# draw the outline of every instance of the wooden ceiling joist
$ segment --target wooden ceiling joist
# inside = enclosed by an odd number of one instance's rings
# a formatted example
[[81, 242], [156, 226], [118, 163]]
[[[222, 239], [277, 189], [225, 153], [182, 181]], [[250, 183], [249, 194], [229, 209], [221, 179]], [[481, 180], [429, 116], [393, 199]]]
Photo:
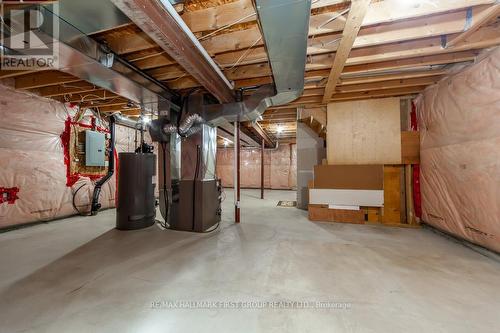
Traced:
[[[434, 70], [405, 71], [392, 74], [374, 75], [369, 76], [365, 75], [354, 77], [349, 77], [341, 76], [339, 86], [349, 85], [364, 84], [374, 82], [378, 82], [396, 80], [401, 80], [433, 76], [441, 76], [447, 74], [447, 71], [443, 69], [436, 69]], [[257, 78], [239, 80], [235, 81], [235, 86], [239, 88], [246, 87], [257, 86], [272, 83], [272, 78], [268, 77], [261, 77]], [[307, 82], [309, 76], [306, 72], [306, 77], [305, 94], [310, 94], [307, 90], [325, 86], [327, 80], [320, 80]]]
[[437, 69], [435, 70], [406, 71], [392, 74], [374, 75], [369, 76], [365, 75], [354, 77], [349, 77], [341, 76], [340, 82], [340, 86], [345, 86], [363, 84], [395, 80], [401, 80], [433, 76], [442, 76], [448, 73], [443, 69]]
[[[393, 97], [413, 95], [423, 91], [426, 86], [415, 86], [413, 87], [395, 88], [358, 92], [338, 93], [334, 94], [328, 102], [348, 101], [355, 100], [377, 98]], [[289, 108], [290, 106], [317, 107], [324, 105], [322, 96], [311, 96], [309, 97], [302, 97], [285, 106], [279, 106], [274, 108], [274, 110], [278, 110], [282, 108]]]
[[[475, 51], [464, 51], [462, 52], [450, 53], [420, 57], [416, 56], [388, 61], [351, 65], [345, 66], [343, 73], [363, 73], [424, 66], [453, 63], [473, 60], [478, 53]], [[268, 65], [261, 64], [257, 65], [251, 65], [243, 66], [238, 69], [227, 74], [228, 78], [233, 79], [243, 79], [263, 77], [271, 75], [271, 71]], [[327, 77], [332, 66], [330, 60], [321, 63], [321, 67], [317, 62], [314, 66], [306, 66], [306, 77]], [[323, 68], [318, 70], [318, 67]]]
[[[252, 138], [245, 133], [241, 131], [240, 132], [240, 139], [244, 145], [258, 147], [261, 145], [257, 142]], [[227, 132], [232, 137], [234, 137], [234, 125], [228, 122], [225, 123], [220, 125], [219, 124], [219, 129], [221, 129]]]
[[73, 94], [81, 94], [91, 92], [99, 88], [85, 81], [75, 82], [67, 83], [55, 86], [51, 86], [32, 89], [32, 92], [37, 94], [43, 97], [51, 97], [62, 96], [66, 95], [70, 96]]
[[[369, 13], [362, 24], [367, 28], [361, 30], [360, 35], [364, 37], [355, 41], [354, 47], [362, 47], [411, 39], [428, 37], [462, 31], [465, 18], [465, 11], [447, 13], [452, 9], [462, 9], [469, 6], [491, 4], [493, 1], [454, 1], [441, 1], [438, 5], [421, 4], [418, 8], [412, 8], [406, 11], [398, 10], [398, 7], [388, 5], [385, 1], [371, 4]], [[245, 50], [261, 37], [257, 26], [252, 28], [218, 35], [203, 41], [203, 45], [210, 54], [225, 53], [216, 57], [217, 62], [225, 66], [232, 66]], [[139, 51], [144, 52], [148, 49], [158, 46], [142, 32], [136, 35], [127, 35], [127, 38], [112, 34], [104, 38], [115, 52], [120, 53]], [[315, 36], [313, 45], [309, 49], [309, 54], [315, 54], [335, 51], [337, 44], [328, 42], [335, 39], [335, 35], [324, 35], [322, 36]], [[173, 60], [160, 52], [154, 60], [144, 59], [136, 63], [139, 68], [149, 69], [176, 64]], [[268, 61], [263, 47], [259, 47], [252, 50], [243, 63], [262, 62]], [[321, 33], [341, 32], [345, 23], [340, 18], [326, 25], [321, 29], [330, 28], [330, 30], [322, 30]], [[326, 17], [318, 17], [318, 23], [314, 21], [314, 14], [311, 19], [310, 34], [315, 35], [314, 27], [320, 25], [325, 22]], [[479, 17], [486, 7], [482, 6], [473, 8], [474, 15]], [[394, 22], [394, 24], [372, 27], [375, 24], [387, 23]], [[336, 28], [329, 27], [335, 22], [342, 21]], [[320, 15], [337, 15], [334, 12]], [[442, 15], [433, 17], [428, 16], [442, 13]], [[233, 52], [240, 49], [246, 49], [239, 52]], [[413, 19], [404, 21], [401, 19]]]
[[[467, 54], [463, 53], [451, 55], [450, 57], [432, 57], [432, 55], [450, 52], [442, 48], [440, 37], [423, 39], [419, 39], [373, 47], [366, 47], [354, 50], [353, 55], [358, 57], [348, 59], [348, 64], [357, 65], [377, 61], [400, 60], [393, 70], [422, 66], [429, 66], [447, 63], [445, 59], [449, 59], [451, 63], [473, 60], [478, 51]], [[462, 43], [460, 48], [455, 48], [451, 51], [462, 51], [479, 49], [499, 44], [499, 32], [496, 25], [473, 35], [466, 43]], [[272, 82], [271, 73], [263, 67], [259, 66], [260, 70], [255, 71], [256, 68], [246, 68], [241, 76], [235, 75], [236, 85], [242, 87]], [[444, 30], [448, 33], [457, 29], [460, 21], [459, 16], [464, 13], [450, 13], [443, 17], [455, 19], [445, 25], [440, 26], [451, 30]], [[400, 79], [411, 78], [413, 73], [417, 77], [431, 76], [428, 71], [418, 71], [407, 74], [405, 72], [388, 75], [404, 76]], [[440, 33], [439, 25], [425, 29], [414, 29], [414, 31], [427, 31], [427, 35]], [[367, 69], [374, 71], [381, 71], [390, 69], [390, 67], [384, 68], [387, 63]], [[366, 78], [368, 82], [385, 80], [376, 75]], [[363, 83], [363, 78], [345, 78], [351, 80], [352, 84]], [[420, 63], [406, 60], [410, 58], [415, 59], [420, 55], [425, 56]], [[328, 64], [319, 63], [313, 58], [313, 62], [318, 68], [324, 67], [329, 68]], [[346, 73], [356, 73], [362, 67], [353, 67]], [[476, 13], [484, 13], [484, 8], [475, 8]], [[451, 2], [447, 2], [448, 9], [456, 9]], [[488, 4], [492, 2], [474, 2], [472, 5]], [[445, 70], [437, 70], [439, 75], [445, 74]], [[439, 19], [435, 19], [436, 24], [442, 24]], [[308, 66], [310, 70], [314, 70], [314, 66]], [[410, 37], [420, 37], [423, 35], [414, 35]], [[437, 12], [441, 12], [441, 6]], [[387, 52], [381, 52], [384, 48]]]
[[[390, 44], [382, 46], [372, 47], [357, 49], [352, 51], [350, 57], [347, 61], [347, 65], [353, 65], [409, 58], [413, 58], [419, 56], [426, 56], [486, 48], [500, 44], [500, 25], [496, 24], [491, 26], [485, 27], [479, 30], [466, 41], [460, 43], [452, 49], [446, 49], [441, 46], [441, 38], [434, 38]], [[245, 87], [272, 82], [271, 71], [267, 64], [252, 65], [240, 66], [226, 72], [228, 77], [236, 81], [236, 87]], [[333, 60], [334, 54], [327, 54], [308, 57], [309, 62], [305, 68], [310, 71], [319, 68], [330, 68]], [[184, 88], [190, 88], [196, 86], [196, 82], [188, 78], [181, 78], [172, 84], [171, 86], [179, 89]], [[265, 77], [264, 81], [261, 80]]]
[[138, 108], [138, 106], [137, 105], [129, 106], [129, 102], [122, 98], [119, 97], [114, 99], [101, 101], [94, 101], [84, 102], [80, 103], [80, 107], [86, 108], [90, 108], [95, 107], [102, 108], [115, 107], [123, 109], [132, 108]]
[[[182, 16], [185, 23], [190, 27], [191, 31], [195, 32], [211, 31], [215, 30], [238, 23], [244, 23], [254, 21], [257, 19], [255, 10], [251, 0], [239, 0], [217, 6], [185, 13]], [[314, 9], [341, 4], [347, 2], [346, 0], [317, 0], [312, 3], [311, 8]]]
[[361, 91], [379, 90], [397, 88], [410, 87], [426, 85], [431, 85], [437, 83], [444, 76], [429, 76], [429, 77], [406, 79], [377, 82], [360, 84], [352, 85], [341, 85], [336, 87], [335, 93], [360, 92]]
[[[447, 13], [431, 17], [427, 17], [375, 26], [369, 26], [361, 29], [351, 48], [355, 49], [366, 47], [434, 37], [439, 37], [462, 32], [467, 11], [460, 11], [458, 12]], [[225, 52], [215, 56], [215, 60], [223, 67], [229, 67], [234, 66], [238, 59], [245, 55], [245, 58], [239, 62], [243, 64], [262, 63], [267, 61], [267, 57], [266, 52], [263, 46], [254, 48], [248, 53], [245, 42], [248, 40], [248, 44], [253, 43], [254, 36], [248, 36], [253, 33], [250, 31], [246, 33], [240, 32], [242, 35], [242, 39], [237, 39], [233, 42], [245, 50], [238, 51], [227, 42], [227, 36], [223, 41], [227, 44], [221, 45], [220, 50], [212, 50], [211, 45], [207, 45], [207, 50], [212, 53]], [[341, 34], [327, 34], [329, 35], [316, 36], [310, 39], [307, 51], [308, 55], [314, 55], [335, 52], [338, 47]], [[483, 16], [487, 15], [488, 7], [482, 6], [472, 9], [473, 15], [479, 19]]]
[[[437, 0], [432, 3], [423, 2], [417, 7], [413, 7], [409, 6], [405, 9], [400, 0], [387, 0], [372, 3], [367, 14], [362, 23], [362, 27], [367, 27], [390, 23], [395, 23], [394, 27], [401, 29], [408, 28], [412, 21], [420, 18], [423, 23], [427, 19], [432, 19], [430, 23], [431, 28], [424, 29], [420, 28], [422, 32], [432, 33], [437, 34], [431, 31], [441, 28], [446, 29], [453, 29], [450, 25], [449, 20], [456, 20], [456, 23], [451, 23], [452, 27], [459, 23], [458, 21], [461, 17], [461, 27], [455, 32], [462, 31], [465, 18], [465, 11], [462, 11], [464, 15], [451, 13], [449, 17], [445, 16], [435, 20], [431, 15], [447, 14], [451, 11], [455, 11], [482, 5], [491, 5], [495, 0], [481, 0], [477, 1], [457, 0]], [[257, 26], [252, 26], [251, 28], [243, 30], [238, 30], [227, 33], [216, 35], [203, 41], [203, 45], [210, 54], [214, 55], [220, 53], [245, 49], [251, 46], [261, 37], [260, 32]], [[337, 17], [338, 12], [334, 12], [315, 15], [311, 16], [309, 32], [309, 36], [315, 36], [315, 39], [322, 38], [318, 35], [337, 33], [341, 33], [345, 26], [345, 20], [342, 16], [327, 24], [323, 24], [333, 17]], [[383, 33], [386, 27], [392, 26], [390, 24], [385, 26], [378, 26], [367, 30], [367, 32], [374, 32], [381, 28]], [[445, 23], [438, 27], [432, 28], [432, 24], [439, 24], [440, 21]], [[264, 42], [259, 42], [255, 46], [262, 46]], [[473, 10], [479, 10], [478, 7]]]
[[419, 86], [399, 88], [387, 89], [366, 91], [362, 92], [358, 92], [338, 93], [333, 95], [330, 102], [343, 101], [361, 99], [379, 98], [388, 97], [392, 97], [408, 95], [416, 94], [424, 90], [426, 86], [422, 85], [424, 86]]
[[446, 48], [454, 47], [461, 42], [465, 41], [469, 37], [486, 23], [496, 18], [500, 15], [500, 4], [497, 3], [487, 8], [479, 17], [475, 16], [473, 12], [470, 14], [472, 15], [471, 19], [473, 21], [464, 32], [446, 42]]
[[159, 52], [159, 53], [154, 55], [150, 57], [144, 58], [134, 61], [132, 61], [134, 65], [143, 70], [153, 69], [157, 68], [175, 64], [175, 62], [173, 59], [163, 52]]
[[[411, 96], [420, 92], [446, 75], [449, 64], [473, 61], [482, 49], [500, 45], [499, 5], [497, 0], [436, 0], [419, 2], [418, 6], [410, 5], [408, 1], [396, 0], [371, 1], [367, 0], [317, 0], [312, 3], [313, 8], [310, 19], [304, 94], [292, 103], [267, 110], [258, 126], [248, 123], [242, 136], [245, 145], [258, 147], [263, 137], [268, 147], [275, 137], [281, 142], [294, 139], [296, 129], [297, 107], [324, 107], [325, 103], [384, 97]], [[210, 8], [189, 6], [181, 16], [228, 78], [234, 81], [236, 89], [254, 87], [274, 82], [257, 20], [252, 0], [219, 1]], [[207, 75], [197, 76], [182, 63], [185, 57], [178, 58], [168, 55], [155, 38], [160, 30], [146, 31], [132, 23], [97, 33], [94, 38], [106, 42], [111, 49], [145, 72], [181, 93], [193, 87], [207, 86]], [[141, 112], [139, 107], [120, 97], [70, 75], [54, 71], [32, 73], [20, 71], [0, 71], [0, 79], [8, 77], [17, 89], [25, 89], [42, 96], [80, 104], [85, 107], [98, 107], [101, 113], [119, 112], [137, 117]], [[143, 0], [112, 0], [120, 2], [135, 2], [152, 7], [154, 2]], [[223, 133], [232, 138], [234, 130], [231, 124]], [[187, 48], [176, 44], [177, 49]], [[282, 130], [278, 136], [277, 127]]]
[[268, 134], [262, 127], [259, 122], [252, 122], [248, 124], [253, 130], [254, 132], [258, 134], [258, 135], [265, 143], [266, 146], [270, 148], [275, 146], [275, 144], [271, 137]]
[[345, 65], [357, 36], [364, 18], [368, 10], [370, 0], [351, 0], [351, 7], [347, 18], [346, 23], [339, 46], [335, 54], [335, 57], [332, 68], [327, 81], [323, 98], [323, 103], [328, 102], [334, 92], [336, 86], [345, 66]]
[[[335, 93], [352, 92], [389, 89], [401, 87], [409, 87], [423, 85], [429, 85], [437, 83], [444, 75], [437, 75], [435, 76], [429, 76], [418, 78], [400, 79], [366, 83], [350, 84], [338, 84], [335, 90]], [[313, 88], [311, 89], [305, 89], [302, 97], [311, 96], [324, 96], [324, 88]]]
[[35, 71], [19, 70], [0, 70], [0, 81], [1, 79], [14, 78], [23, 75], [35, 73], [39, 73], [39, 71]]
[[[440, 70], [442, 75], [442, 71], [438, 68], [431, 68], [431, 66], [435, 66], [461, 62], [465, 62], [474, 60], [479, 51], [464, 51], [462, 52], [433, 55], [422, 57], [403, 58], [399, 60], [371, 63], [345, 67], [343, 75], [347, 78], [351, 75], [366, 74], [366, 80], [383, 80], [383, 76], [378, 74], [388, 71], [406, 70], [404, 72], [396, 73], [387, 73], [387, 75], [399, 75], [403, 77], [412, 77], [413, 74], [418, 73], [417, 76], [422, 75], [424, 76], [432, 70]], [[239, 87], [246, 87], [258, 85], [261, 78], [265, 82], [269, 82], [271, 73], [270, 68], [266, 65], [257, 66], [253, 65], [247, 65], [241, 73], [228, 76], [232, 79], [239, 78], [236, 82]], [[325, 78], [329, 75], [331, 66], [325, 64], [323, 69], [310, 69], [306, 66], [305, 80], [315, 79], [321, 86], [321, 79]], [[176, 89], [187, 89], [199, 86], [197, 82], [191, 78], [181, 78], [173, 82], [169, 83], [170, 87]], [[364, 81], [362, 77], [352, 79], [353, 84]], [[414, 71], [410, 71], [413, 67]]]
[[233, 142], [233, 135], [230, 134], [223, 130], [219, 128], [217, 130], [217, 136], [225, 140], [227, 140], [227, 142], [232, 144]]
[[111, 92], [105, 90], [99, 89], [100, 90], [95, 90], [88, 92], [81, 93], [75, 94], [71, 94], [71, 96], [63, 96], [66, 97], [61, 100], [63, 101], [73, 103], [79, 103], [98, 102], [102, 101], [104, 104], [104, 101], [112, 99], [122, 99], [117, 95]]
[[[369, 9], [363, 21], [362, 26], [372, 26], [387, 23], [395, 22], [423, 17], [426, 17], [448, 12], [455, 11], [482, 5], [492, 5], [496, 0], [445, 0], [419, 1], [418, 6], [411, 4], [411, 1], [403, 0], [385, 0], [371, 3]], [[310, 35], [316, 35], [341, 31], [345, 28], [341, 23], [336, 22], [337, 20], [323, 26], [317, 22], [325, 22], [337, 13], [325, 13], [317, 15], [311, 17]]]
[[376, 72], [409, 68], [457, 63], [460, 62], [465, 62], [474, 60], [478, 53], [477, 51], [462, 51], [464, 52], [449, 53], [445, 54], [425, 56], [408, 58], [374, 63], [346, 66], [343, 73], [363, 73]]
[[136, 113], [140, 114], [142, 110], [138, 107], [128, 107], [127, 103], [120, 103], [116, 105], [99, 105], [89, 106], [93, 108], [98, 108], [100, 112], [105, 114], [107, 113], [111, 113], [119, 111], [125, 114]]
[[[297, 118], [297, 114], [296, 107], [288, 106], [288, 108], [276, 109], [272, 109], [266, 110], [265, 114], [264, 112], [265, 119], [271, 119], [275, 118], [286, 117]], [[292, 110], [294, 111], [289, 111]]]
[[20, 76], [16, 78], [15, 83], [15, 89], [31, 89], [43, 87], [48, 86], [52, 86], [76, 82], [81, 80], [71, 75], [56, 71], [44, 71], [43, 74], [37, 73], [29, 74]]
[[191, 38], [189, 33], [184, 30], [176, 21], [177, 14], [168, 12], [162, 3], [156, 1], [134, 0], [111, 0], [120, 9], [153, 40], [193, 77], [199, 82], [214, 96], [222, 103], [229, 103], [235, 101], [235, 96], [226, 79], [220, 73], [220, 71], [212, 66], [211, 59], [206, 59], [202, 52], [198, 49], [197, 45]]
[[135, 34], [128, 34], [125, 39], [122, 35], [116, 35], [106, 36], [105, 40], [110, 49], [119, 55], [123, 55], [139, 51], [143, 51], [148, 49], [157, 48], [158, 46], [155, 42], [148, 37], [145, 33], [141, 32]]

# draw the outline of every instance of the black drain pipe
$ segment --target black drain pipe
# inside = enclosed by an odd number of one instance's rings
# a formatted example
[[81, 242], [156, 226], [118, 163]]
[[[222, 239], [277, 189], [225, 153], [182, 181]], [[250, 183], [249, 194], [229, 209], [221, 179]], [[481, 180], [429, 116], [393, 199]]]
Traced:
[[108, 152], [108, 161], [109, 161], [107, 174], [97, 182], [94, 188], [92, 201], [91, 208], [91, 215], [97, 215], [98, 210], [101, 208], [101, 204], [99, 202], [99, 198], [101, 191], [102, 186], [112, 177], [114, 173], [115, 163], [115, 158], [114, 154], [115, 148], [115, 122], [116, 120], [114, 115], [111, 115], [110, 118], [109, 129], [110, 127], [110, 146]]

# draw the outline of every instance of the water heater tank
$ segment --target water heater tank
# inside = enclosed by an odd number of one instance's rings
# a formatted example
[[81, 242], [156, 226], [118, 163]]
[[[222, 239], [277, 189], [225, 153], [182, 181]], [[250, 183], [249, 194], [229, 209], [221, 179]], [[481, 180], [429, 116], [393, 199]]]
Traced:
[[116, 219], [116, 228], [120, 230], [131, 230], [145, 228], [154, 224], [156, 214], [154, 193], [155, 191], [156, 167], [156, 156], [151, 153], [127, 153], [119, 153], [118, 192], [117, 210]]

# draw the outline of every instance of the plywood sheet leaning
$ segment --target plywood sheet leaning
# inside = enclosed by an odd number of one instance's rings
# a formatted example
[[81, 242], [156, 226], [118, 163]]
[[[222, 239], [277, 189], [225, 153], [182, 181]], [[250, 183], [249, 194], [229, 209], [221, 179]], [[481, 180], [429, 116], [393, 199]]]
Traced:
[[318, 165], [314, 167], [314, 183], [316, 189], [338, 189], [361, 190], [383, 190], [383, 165]]
[[353, 164], [401, 164], [401, 137], [400, 114], [400, 102], [398, 98], [378, 99], [328, 104], [327, 145], [327, 154], [328, 164], [340, 165]]
[[310, 204], [308, 208], [309, 216], [309, 221], [320, 222], [338, 222], [342, 223], [365, 224], [365, 212], [362, 210], [354, 210], [334, 209], [330, 209], [325, 205], [318, 205]]
[[402, 131], [401, 134], [401, 146], [402, 164], [419, 164], [420, 160], [420, 133], [413, 131]]
[[402, 166], [392, 165], [384, 166], [384, 206], [382, 220], [383, 224], [397, 224], [402, 222], [403, 216], [407, 212], [401, 210], [402, 201], [401, 199], [401, 195], [403, 168]]

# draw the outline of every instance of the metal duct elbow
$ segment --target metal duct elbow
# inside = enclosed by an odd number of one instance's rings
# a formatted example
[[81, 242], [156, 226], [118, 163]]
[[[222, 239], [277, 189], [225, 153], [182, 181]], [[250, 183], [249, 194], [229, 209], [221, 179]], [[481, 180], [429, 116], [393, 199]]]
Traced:
[[111, 116], [114, 118], [115, 124], [127, 127], [138, 130], [144, 130], [145, 128], [144, 123], [130, 119], [131, 118], [126, 117], [119, 113], [115, 113]]
[[247, 97], [241, 102], [218, 105], [205, 105], [203, 116], [211, 125], [218, 125], [226, 121], [253, 121], [259, 119], [267, 108], [287, 104], [297, 99], [303, 94], [304, 86], [304, 77], [307, 52], [307, 46], [311, 5], [311, 0], [292, 1], [288, 0], [255, 0], [259, 21], [274, 79], [274, 85], [261, 86], [255, 93]]

